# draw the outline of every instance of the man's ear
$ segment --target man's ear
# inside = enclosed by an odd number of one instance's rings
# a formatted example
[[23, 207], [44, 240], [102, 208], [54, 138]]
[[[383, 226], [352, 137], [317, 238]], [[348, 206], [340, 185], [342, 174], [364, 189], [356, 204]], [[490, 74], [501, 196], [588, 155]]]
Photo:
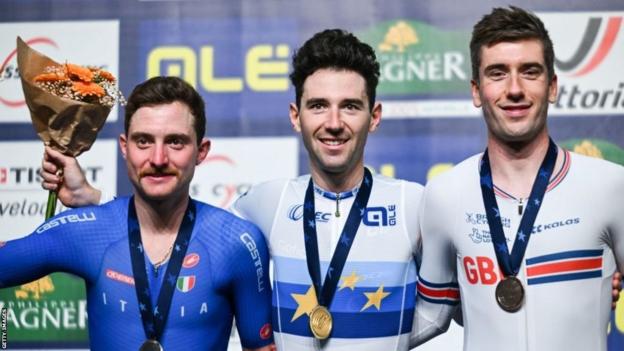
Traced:
[[295, 103], [290, 103], [289, 108], [289, 116], [291, 124], [292, 125], [294, 130], [298, 132], [301, 132], [301, 127], [300, 120], [299, 109]]
[[198, 148], [198, 153], [197, 157], [196, 164], [197, 165], [201, 164], [205, 159], [209, 153], [211, 146], [211, 142], [210, 140], [206, 138], [202, 138]]
[[382, 112], [382, 107], [381, 103], [377, 102], [375, 102], [374, 106], [371, 112], [371, 118], [369, 126], [369, 132], [374, 132], [378, 127], [381, 122]]
[[124, 159], [128, 158], [127, 157], [127, 137], [124, 133], [120, 134], [118, 139], [120, 150]]
[[475, 107], [480, 108], [482, 105], [482, 103], [479, 91], [479, 84], [475, 80], [471, 80], [471, 92], [472, 96], [473, 104]]
[[558, 85], [558, 79], [557, 74], [553, 75], [552, 79], [549, 85], [548, 99], [550, 103], [554, 103], [557, 101]]

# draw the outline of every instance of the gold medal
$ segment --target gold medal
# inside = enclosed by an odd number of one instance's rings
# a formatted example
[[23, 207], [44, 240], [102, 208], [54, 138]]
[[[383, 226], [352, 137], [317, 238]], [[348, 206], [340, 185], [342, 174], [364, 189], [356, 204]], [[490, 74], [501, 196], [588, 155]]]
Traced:
[[502, 279], [497, 285], [495, 292], [497, 302], [502, 309], [508, 312], [516, 312], [521, 308], [524, 298], [524, 289], [519, 279], [514, 276], [509, 276]]
[[163, 347], [161, 345], [157, 340], [149, 339], [148, 338], [141, 346], [139, 350], [140, 351], [163, 351]]
[[327, 339], [331, 333], [333, 324], [331, 314], [327, 308], [321, 305], [317, 305], [309, 314], [309, 322], [310, 328], [313, 334], [317, 339], [322, 340]]

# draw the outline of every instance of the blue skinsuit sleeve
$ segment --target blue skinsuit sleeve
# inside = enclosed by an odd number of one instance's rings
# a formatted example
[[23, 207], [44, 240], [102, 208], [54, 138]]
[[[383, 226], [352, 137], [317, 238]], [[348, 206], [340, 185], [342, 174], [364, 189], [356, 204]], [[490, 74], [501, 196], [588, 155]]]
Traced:
[[0, 288], [24, 284], [54, 272], [65, 272], [74, 274], [87, 279], [95, 276], [94, 268], [85, 257], [85, 232], [90, 231], [86, 227], [91, 227], [96, 218], [96, 211], [91, 208], [82, 209], [64, 212], [48, 220], [29, 235], [20, 239], [8, 241], [0, 247]]
[[246, 227], [237, 233], [239, 244], [234, 256], [231, 261], [234, 272], [233, 291], [233, 303], [236, 322], [242, 345], [246, 348], [257, 348], [268, 345], [273, 341], [271, 324], [271, 288], [269, 278], [269, 253], [263, 236], [259, 229], [249, 223], [245, 223]]

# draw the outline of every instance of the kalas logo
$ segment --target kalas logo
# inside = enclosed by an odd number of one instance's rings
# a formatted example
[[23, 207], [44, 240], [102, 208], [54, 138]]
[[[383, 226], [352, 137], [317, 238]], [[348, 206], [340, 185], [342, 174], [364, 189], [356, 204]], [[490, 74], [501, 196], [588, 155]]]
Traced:
[[[587, 22], [584, 33], [576, 50], [572, 56], [567, 60], [563, 60], [555, 59], [556, 66], [560, 71], [565, 72], [574, 77], [579, 77], [591, 72], [603, 62], [613, 47], [622, 24], [622, 17], [610, 17], [607, 22], [601, 39], [597, 39], [603, 23], [603, 18], [597, 17], [590, 17]], [[595, 50], [590, 54], [591, 48], [595, 46]], [[600, 40], [598, 45], [593, 44]], [[582, 65], [583, 61], [586, 64]]]
[[[19, 79], [19, 73], [16, 60], [17, 50], [15, 49], [5, 58], [0, 67], [0, 79]], [[30, 46], [35, 48], [39, 45], [48, 45], [58, 49], [58, 46], [52, 39], [43, 37], [38, 37], [24, 41]], [[16, 100], [7, 99], [0, 96], [0, 103], [9, 107], [14, 108], [23, 106], [25, 103], [24, 99]]]

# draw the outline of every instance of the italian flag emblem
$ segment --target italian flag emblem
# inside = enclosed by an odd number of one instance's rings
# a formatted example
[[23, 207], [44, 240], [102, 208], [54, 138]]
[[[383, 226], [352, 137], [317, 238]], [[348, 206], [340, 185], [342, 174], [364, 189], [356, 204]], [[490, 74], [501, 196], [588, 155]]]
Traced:
[[195, 285], [196, 281], [196, 276], [192, 275], [193, 276], [183, 276], [178, 278], [176, 286], [178, 290], [184, 293], [185, 293], [193, 289]]

